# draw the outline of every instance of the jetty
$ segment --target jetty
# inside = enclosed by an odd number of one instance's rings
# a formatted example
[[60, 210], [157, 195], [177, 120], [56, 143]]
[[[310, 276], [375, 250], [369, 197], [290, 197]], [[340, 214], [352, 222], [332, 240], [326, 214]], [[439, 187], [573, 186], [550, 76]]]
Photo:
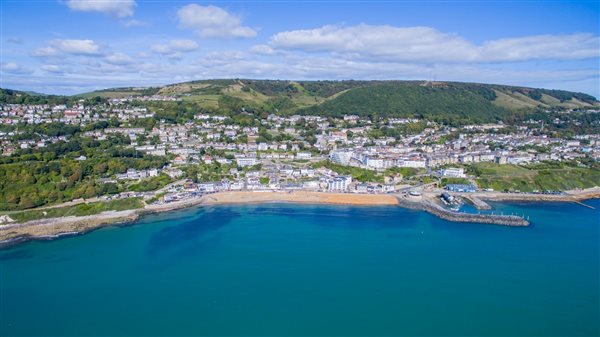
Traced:
[[523, 217], [515, 215], [480, 214], [476, 214], [466, 213], [449, 210], [432, 200], [429, 200], [424, 198], [418, 201], [412, 201], [402, 196], [398, 196], [398, 199], [401, 206], [409, 208], [423, 210], [447, 221], [477, 223], [489, 224], [518, 227], [525, 227], [530, 225], [529, 221]]
[[472, 203], [476, 209], [481, 210], [488, 210], [492, 208], [489, 204], [479, 198], [475, 196], [469, 195], [463, 195], [462, 197], [466, 199]]
[[449, 221], [462, 222], [483, 223], [510, 226], [517, 226], [521, 227], [529, 225], [529, 221], [520, 216], [512, 215], [479, 214], [474, 214], [458, 212], [449, 210], [434, 202], [428, 201], [424, 201], [423, 204], [424, 210], [441, 218]]

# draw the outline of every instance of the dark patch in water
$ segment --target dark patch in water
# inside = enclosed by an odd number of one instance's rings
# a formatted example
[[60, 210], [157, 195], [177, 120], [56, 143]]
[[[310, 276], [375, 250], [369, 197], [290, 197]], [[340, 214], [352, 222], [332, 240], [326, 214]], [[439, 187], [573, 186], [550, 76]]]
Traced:
[[35, 255], [34, 254], [27, 250], [17, 250], [13, 251], [10, 251], [4, 252], [0, 254], [0, 261], [18, 260], [31, 258]]
[[147, 248], [147, 255], [153, 256], [177, 248], [186, 243], [197, 241], [204, 236], [215, 231], [228, 224], [231, 220], [240, 216], [240, 214], [228, 208], [220, 207], [207, 209], [195, 214], [202, 214], [197, 217], [194, 215], [192, 220], [180, 222], [176, 221], [177, 225], [167, 227], [154, 234], [149, 240]]

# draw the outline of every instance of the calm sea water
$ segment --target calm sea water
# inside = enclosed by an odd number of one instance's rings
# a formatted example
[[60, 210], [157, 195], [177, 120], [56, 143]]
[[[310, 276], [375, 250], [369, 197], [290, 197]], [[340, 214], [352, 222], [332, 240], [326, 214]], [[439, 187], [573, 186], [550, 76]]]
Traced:
[[[47, 242], [33, 242], [0, 251], [0, 335], [441, 335], [599, 335], [600, 213], [574, 204], [494, 204], [498, 211], [529, 214], [534, 224], [528, 228], [511, 228], [500, 226], [446, 222], [422, 212], [393, 207], [314, 206], [278, 204], [206, 207], [150, 216], [131, 226], [105, 228], [86, 235]], [[599, 209], [600, 200], [586, 201]]]

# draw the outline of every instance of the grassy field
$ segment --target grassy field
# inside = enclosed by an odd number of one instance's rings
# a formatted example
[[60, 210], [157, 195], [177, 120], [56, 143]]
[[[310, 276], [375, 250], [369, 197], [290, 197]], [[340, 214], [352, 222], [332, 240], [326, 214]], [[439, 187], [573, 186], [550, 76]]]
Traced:
[[539, 191], [563, 191], [578, 188], [588, 188], [596, 186], [600, 186], [600, 170], [593, 168], [576, 167], [571, 165], [558, 163], [549, 165], [543, 164], [525, 166], [509, 165], [501, 165], [490, 163], [479, 163], [468, 166], [468, 172], [477, 176], [476, 182], [480, 188], [491, 188], [497, 191], [520, 191], [524, 192]]
[[204, 94], [200, 95], [182, 96], [183, 101], [198, 103], [201, 107], [206, 108], [212, 108], [216, 109], [220, 106], [219, 105], [218, 101], [220, 97], [220, 95], [212, 94]]
[[408, 178], [423, 174], [427, 171], [426, 170], [422, 168], [415, 168], [401, 167], [403, 168], [397, 167], [393, 167], [385, 170], [385, 175], [392, 176], [390, 175], [400, 174], [404, 179]]
[[10, 214], [10, 217], [14, 220], [19, 223], [37, 219], [63, 217], [68, 216], [83, 216], [97, 214], [106, 211], [118, 211], [142, 208], [144, 205], [140, 198], [129, 198], [102, 202], [98, 202], [86, 204], [81, 204], [70, 206], [57, 208], [53, 208], [41, 210], [31, 210]]
[[251, 89], [247, 91], [241, 90], [244, 88], [243, 85], [237, 84], [233, 84], [222, 89], [221, 92], [224, 94], [241, 99], [245, 101], [257, 104], [261, 104], [267, 101], [269, 97], [261, 93]]
[[470, 179], [462, 178], [442, 178], [440, 184], [441, 182], [441, 187], [444, 187], [449, 184], [470, 184], [472, 183], [468, 180]]
[[534, 100], [524, 95], [518, 93], [514, 93], [502, 92], [498, 90], [495, 90], [497, 97], [493, 102], [495, 105], [511, 109], [535, 108], [536, 106], [540, 105], [540, 102]]
[[163, 95], [171, 95], [189, 92], [200, 89], [204, 89], [211, 86], [210, 84], [206, 83], [179, 83], [181, 84], [176, 84], [162, 87], [158, 92], [158, 94]]

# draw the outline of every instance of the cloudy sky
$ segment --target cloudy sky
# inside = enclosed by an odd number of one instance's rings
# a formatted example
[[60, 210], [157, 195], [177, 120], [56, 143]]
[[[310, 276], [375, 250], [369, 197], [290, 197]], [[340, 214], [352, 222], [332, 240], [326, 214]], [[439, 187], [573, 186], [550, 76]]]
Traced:
[[57, 94], [73, 94], [109, 87], [158, 85], [192, 80], [218, 78], [295, 79], [428, 79], [508, 84], [582, 91], [600, 97], [599, 78], [600, 45], [599, 30], [600, 5], [597, 0], [576, 2], [544, 1], [461, 1], [455, 2], [433, 1], [236, 1], [204, 2], [115, 0], [1, 0], [0, 4], [1, 28], [1, 87]]

